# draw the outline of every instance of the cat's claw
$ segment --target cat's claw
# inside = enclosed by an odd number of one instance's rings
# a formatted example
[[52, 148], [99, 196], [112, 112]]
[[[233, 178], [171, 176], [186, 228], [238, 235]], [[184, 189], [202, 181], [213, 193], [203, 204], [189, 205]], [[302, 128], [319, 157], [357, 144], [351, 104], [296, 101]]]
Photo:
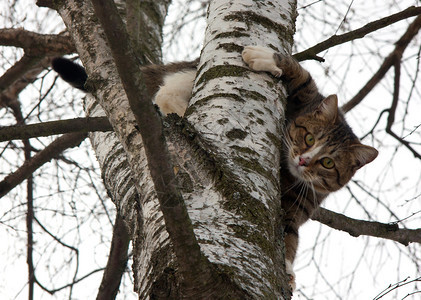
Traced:
[[274, 57], [275, 52], [269, 48], [258, 46], [246, 46], [243, 51], [242, 54], [243, 59], [250, 68], [255, 71], [264, 71], [269, 72], [276, 77], [280, 77], [283, 73], [281, 69], [277, 66]]
[[292, 263], [288, 260], [286, 258], [285, 262], [286, 266], [286, 272], [289, 277], [289, 281], [288, 282], [292, 292], [296, 289], [295, 276], [295, 272], [294, 274]]

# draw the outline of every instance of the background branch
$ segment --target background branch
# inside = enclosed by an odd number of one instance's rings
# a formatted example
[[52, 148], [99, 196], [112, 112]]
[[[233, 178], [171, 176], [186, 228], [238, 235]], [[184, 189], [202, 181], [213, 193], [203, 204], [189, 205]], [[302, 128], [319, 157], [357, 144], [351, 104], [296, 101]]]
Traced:
[[29, 71], [31, 70], [39, 64], [44, 57], [38, 56], [30, 56], [26, 54], [23, 57], [4, 73], [0, 78], [0, 93], [7, 88]]
[[126, 269], [128, 258], [128, 250], [130, 239], [126, 226], [122, 217], [117, 213], [113, 230], [113, 234], [111, 244], [107, 265], [105, 269], [96, 300], [111, 300], [115, 298], [119, 290], [121, 279]]
[[26, 179], [30, 177], [37, 169], [47, 162], [56, 157], [66, 149], [74, 147], [78, 145], [87, 137], [86, 133], [76, 132], [78, 133], [70, 133], [62, 136], [58, 138], [54, 141], [48, 146], [29, 160], [25, 161], [24, 165], [22, 165], [19, 169], [5, 177], [0, 183], [0, 198], [7, 194], [11, 190]]
[[396, 42], [396, 46], [394, 50], [387, 56], [382, 64], [378, 70], [359, 92], [350, 100], [341, 107], [341, 108], [345, 113], [349, 111], [359, 104], [367, 95], [380, 81], [384, 77], [387, 72], [395, 63], [396, 59], [400, 60], [404, 51], [409, 44], [412, 39], [416, 36], [421, 27], [421, 16], [418, 16], [410, 25], [402, 37]]
[[50, 66], [51, 62], [51, 57], [45, 57], [41, 59], [37, 57], [29, 57], [25, 55], [20, 60], [0, 77], [0, 107], [10, 107], [14, 111], [19, 110], [20, 103], [18, 99], [20, 92], [35, 81], [40, 73]]
[[0, 142], [21, 139], [25, 139], [37, 137], [46, 136], [76, 132], [85, 133], [97, 131], [113, 131], [112, 127], [109, 122], [107, 117], [90, 117], [88, 118], [78, 118], [66, 120], [50, 121], [36, 124], [20, 125], [0, 128]]
[[341, 214], [320, 207], [313, 215], [310, 219], [318, 221], [332, 228], [343, 231], [348, 232], [351, 236], [356, 237], [364, 235], [382, 238], [396, 241], [406, 246], [412, 242], [421, 243], [421, 229], [407, 229], [399, 228], [398, 224], [392, 223], [387, 224], [373, 221], [366, 221], [354, 219]]
[[59, 55], [76, 52], [76, 50], [72, 41], [67, 33], [59, 34], [41, 34], [21, 29], [8, 28], [6, 29], [0, 29], [0, 45], [7, 46], [12, 46], [22, 48], [33, 56], [46, 55]]
[[421, 7], [416, 7], [412, 6], [400, 12], [386, 17], [376, 21], [371, 22], [360, 28], [341, 35], [335, 35], [320, 43], [304, 51], [294, 54], [294, 56], [298, 61], [302, 61], [310, 59], [316, 59], [314, 60], [324, 61], [324, 59], [316, 55], [319, 53], [333, 47], [353, 40], [362, 38], [366, 35], [377, 30], [388, 26], [392, 24], [407, 18], [421, 14]]

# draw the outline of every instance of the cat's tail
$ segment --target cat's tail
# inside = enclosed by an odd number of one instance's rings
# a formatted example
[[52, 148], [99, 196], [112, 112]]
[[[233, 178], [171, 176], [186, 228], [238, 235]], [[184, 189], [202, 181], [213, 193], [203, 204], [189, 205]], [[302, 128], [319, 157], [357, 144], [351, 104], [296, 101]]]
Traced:
[[60, 76], [63, 80], [67, 82], [74, 87], [86, 92], [85, 84], [87, 79], [87, 75], [84, 68], [81, 65], [77, 64], [70, 60], [62, 57], [57, 57], [52, 60], [52, 67]]

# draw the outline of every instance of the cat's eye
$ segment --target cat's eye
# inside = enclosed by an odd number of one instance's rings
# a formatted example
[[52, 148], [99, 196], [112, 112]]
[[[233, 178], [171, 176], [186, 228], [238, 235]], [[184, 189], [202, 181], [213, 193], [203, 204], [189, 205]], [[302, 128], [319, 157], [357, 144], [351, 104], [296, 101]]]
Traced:
[[332, 169], [335, 165], [334, 161], [332, 161], [334, 160], [328, 157], [325, 157], [321, 159], [321, 162], [322, 166], [328, 169]]
[[307, 133], [305, 136], [305, 144], [309, 147], [313, 146], [315, 144], [315, 140], [314, 136], [310, 133]]

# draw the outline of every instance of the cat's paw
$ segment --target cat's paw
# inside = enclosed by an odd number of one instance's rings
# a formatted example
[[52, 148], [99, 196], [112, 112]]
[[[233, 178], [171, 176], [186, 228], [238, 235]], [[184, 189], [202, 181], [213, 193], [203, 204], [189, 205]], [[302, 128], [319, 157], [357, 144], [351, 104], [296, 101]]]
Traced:
[[285, 260], [286, 268], [286, 272], [289, 278], [289, 280], [288, 282], [292, 292], [296, 289], [295, 276], [295, 274], [293, 270], [293, 266], [291, 262], [287, 259]]
[[276, 77], [280, 77], [283, 73], [281, 69], [277, 66], [274, 56], [275, 52], [271, 49], [259, 46], [246, 46], [243, 51], [242, 54], [243, 59], [250, 68], [255, 71], [264, 71], [269, 72]]

